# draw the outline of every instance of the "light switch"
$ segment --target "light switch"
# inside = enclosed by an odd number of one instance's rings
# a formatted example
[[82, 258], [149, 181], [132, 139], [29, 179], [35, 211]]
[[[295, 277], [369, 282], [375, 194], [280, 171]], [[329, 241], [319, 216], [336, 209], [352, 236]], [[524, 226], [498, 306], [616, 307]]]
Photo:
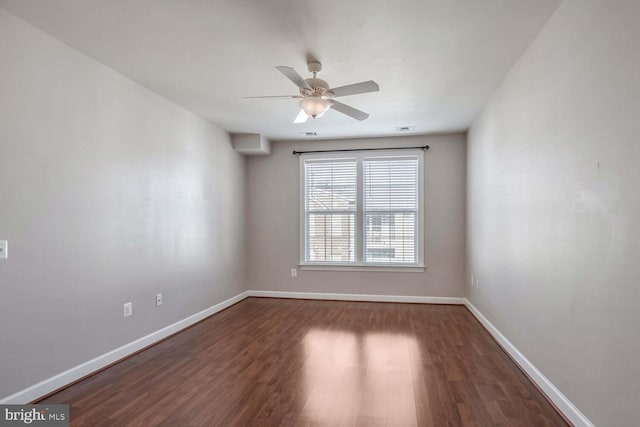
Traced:
[[8, 241], [6, 240], [0, 240], [0, 259], [7, 259], [8, 257]]

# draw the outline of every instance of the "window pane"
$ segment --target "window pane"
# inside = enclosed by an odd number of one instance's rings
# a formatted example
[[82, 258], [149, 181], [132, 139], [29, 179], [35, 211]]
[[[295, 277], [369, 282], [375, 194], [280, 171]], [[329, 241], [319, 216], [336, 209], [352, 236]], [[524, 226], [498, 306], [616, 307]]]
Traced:
[[336, 161], [334, 162], [317, 162], [305, 163], [305, 174], [306, 194], [305, 207], [307, 211], [326, 210], [356, 210], [356, 180], [357, 174], [355, 161]]
[[417, 259], [418, 178], [419, 174], [417, 158], [404, 158], [400, 159], [386, 158], [378, 159], [365, 159], [363, 163], [364, 185], [364, 258], [365, 263], [382, 264], [415, 264]]
[[407, 263], [412, 264], [416, 262], [415, 234], [416, 226], [416, 214], [412, 212], [399, 212], [391, 213], [386, 213], [365, 214], [365, 262], [370, 263]]
[[365, 181], [364, 190], [365, 210], [398, 210], [403, 209], [416, 210], [418, 203], [417, 189], [418, 185], [418, 163], [417, 158], [396, 160], [392, 159], [369, 159], [364, 161], [364, 177]]
[[327, 262], [346, 263], [355, 261], [355, 213], [332, 214], [330, 213], [308, 213], [307, 218], [307, 256], [306, 258], [308, 262]]
[[354, 263], [356, 259], [355, 248], [355, 226], [357, 183], [357, 164], [355, 160], [336, 159], [331, 161], [315, 161], [305, 162], [305, 253], [306, 262]]

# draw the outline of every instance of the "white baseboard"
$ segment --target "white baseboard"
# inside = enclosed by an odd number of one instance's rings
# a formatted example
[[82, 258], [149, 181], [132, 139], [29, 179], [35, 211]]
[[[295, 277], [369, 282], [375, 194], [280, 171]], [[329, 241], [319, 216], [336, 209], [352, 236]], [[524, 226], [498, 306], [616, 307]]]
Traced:
[[103, 368], [192, 325], [242, 300], [248, 297], [248, 291], [235, 296], [161, 329], [111, 351], [49, 378], [0, 400], [0, 404], [23, 404], [31, 402]]
[[422, 303], [429, 304], [445, 304], [464, 305], [464, 298], [450, 297], [403, 296], [387, 295], [354, 294], [332, 293], [319, 293], [297, 292], [275, 291], [269, 291], [249, 290], [248, 293], [250, 297], [290, 298], [295, 299], [330, 300], [351, 301], [376, 302]]
[[592, 422], [548, 379], [498, 330], [469, 300], [463, 297], [464, 304], [478, 320], [489, 332], [501, 346], [540, 389], [552, 401], [559, 411], [576, 427], [595, 427]]

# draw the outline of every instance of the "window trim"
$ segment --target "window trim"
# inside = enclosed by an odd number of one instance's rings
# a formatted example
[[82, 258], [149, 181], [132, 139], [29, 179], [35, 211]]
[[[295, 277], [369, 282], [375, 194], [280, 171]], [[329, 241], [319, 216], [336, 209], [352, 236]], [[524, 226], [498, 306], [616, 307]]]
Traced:
[[[300, 270], [360, 271], [397, 272], [421, 272], [425, 270], [424, 253], [425, 234], [424, 221], [424, 195], [425, 191], [424, 170], [424, 151], [420, 149], [408, 149], [400, 154], [394, 150], [382, 150], [371, 153], [367, 151], [355, 151], [347, 153], [336, 152], [314, 153], [301, 153], [299, 157], [299, 264]], [[418, 216], [416, 236], [418, 240], [416, 247], [417, 251], [416, 263], [412, 264], [377, 263], [364, 263], [364, 174], [363, 160], [373, 158], [393, 158], [414, 157], [418, 157]], [[332, 262], [320, 263], [316, 262], [310, 263], [305, 261], [306, 248], [305, 233], [306, 218], [305, 205], [305, 160], [331, 160], [333, 159], [350, 160], [356, 160], [357, 164], [356, 195], [356, 208], [355, 221], [356, 225], [354, 246], [356, 251], [354, 263], [344, 263]]]

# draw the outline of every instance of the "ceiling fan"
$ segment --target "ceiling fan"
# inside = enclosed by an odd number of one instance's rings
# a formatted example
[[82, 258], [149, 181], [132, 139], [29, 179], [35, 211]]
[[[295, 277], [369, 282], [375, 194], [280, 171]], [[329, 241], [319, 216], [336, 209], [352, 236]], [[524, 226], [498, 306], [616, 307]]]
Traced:
[[293, 123], [304, 123], [309, 117], [316, 118], [320, 117], [330, 108], [360, 121], [364, 120], [369, 117], [369, 114], [335, 100], [334, 98], [344, 96], [379, 91], [379, 85], [373, 80], [333, 88], [324, 80], [317, 78], [317, 74], [322, 70], [322, 64], [316, 61], [312, 61], [307, 64], [313, 78], [303, 79], [293, 68], [285, 66], [275, 67], [299, 88], [300, 95], [265, 96], [245, 97], [245, 99], [266, 98], [287, 98], [302, 99], [299, 103], [301, 110]]

